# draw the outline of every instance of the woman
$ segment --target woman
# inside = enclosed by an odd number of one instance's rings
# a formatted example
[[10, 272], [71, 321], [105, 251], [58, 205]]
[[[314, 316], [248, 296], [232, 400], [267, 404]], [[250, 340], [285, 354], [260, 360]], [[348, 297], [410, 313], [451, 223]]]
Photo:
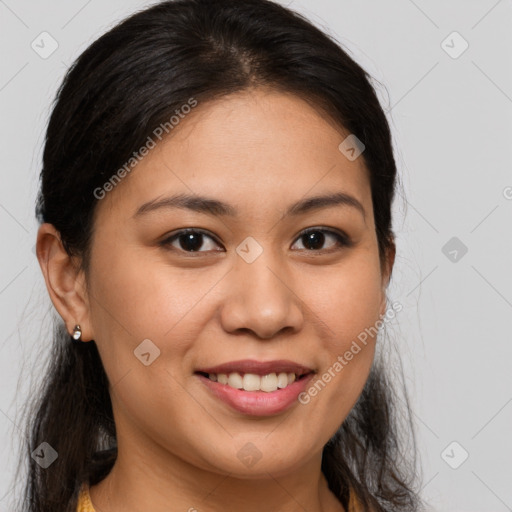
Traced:
[[181, 0], [162, 2], [132, 16], [95, 41], [75, 62], [60, 88], [47, 130], [38, 207], [37, 255], [51, 299], [60, 317], [55, 327], [52, 364], [31, 418], [29, 450], [33, 461], [26, 487], [26, 511], [202, 510], [419, 511], [420, 501], [414, 490], [414, 469], [405, 464], [387, 370], [375, 356], [378, 328], [400, 305], [387, 303], [386, 292], [396, 255], [390, 216], [396, 177], [389, 127], [367, 75], [334, 41], [297, 14], [268, 0]]

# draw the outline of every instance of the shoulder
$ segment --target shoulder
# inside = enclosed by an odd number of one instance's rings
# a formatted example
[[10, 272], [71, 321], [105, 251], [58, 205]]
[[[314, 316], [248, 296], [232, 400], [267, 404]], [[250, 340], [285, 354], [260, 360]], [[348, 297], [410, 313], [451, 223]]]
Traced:
[[95, 512], [95, 509], [93, 508], [89, 493], [89, 486], [87, 482], [83, 482], [80, 488], [77, 507], [76, 512]]
[[362, 510], [360, 506], [360, 503], [355, 494], [351, 488], [348, 507], [348, 511], [346, 512], [360, 512], [360, 510]]
[[[350, 488], [349, 500], [347, 512], [362, 512], [365, 510], [361, 502], [357, 497], [356, 494], [352, 488]], [[369, 512], [376, 512], [374, 508], [375, 507], [371, 507]]]

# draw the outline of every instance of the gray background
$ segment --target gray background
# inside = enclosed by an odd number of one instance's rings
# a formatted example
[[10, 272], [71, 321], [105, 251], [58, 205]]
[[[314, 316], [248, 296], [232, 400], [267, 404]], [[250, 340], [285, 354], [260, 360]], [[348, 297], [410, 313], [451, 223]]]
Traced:
[[[511, 0], [447, 1], [298, 0], [287, 3], [336, 37], [383, 86], [376, 85], [391, 124], [403, 190], [394, 206], [398, 253], [389, 295], [404, 306], [394, 323], [392, 335], [398, 342], [412, 399], [423, 473], [423, 495], [435, 511], [499, 512], [512, 510], [512, 410], [511, 333], [506, 321], [512, 317], [512, 166], [512, 4]], [[20, 416], [32, 380], [37, 386], [40, 364], [44, 362], [52, 313], [33, 249], [37, 227], [33, 213], [45, 126], [53, 97], [67, 67], [89, 44], [121, 18], [150, 3], [139, 0], [67, 0], [0, 0], [0, 48], [1, 161], [0, 214], [2, 245], [0, 275], [1, 334], [0, 339], [0, 456], [0, 510], [8, 511], [12, 496], [20, 490], [13, 488], [15, 464], [19, 456], [15, 445], [24, 434]], [[59, 46], [46, 60], [33, 50], [30, 43], [42, 45], [40, 34], [46, 30]], [[43, 48], [51, 48], [48, 38]]]

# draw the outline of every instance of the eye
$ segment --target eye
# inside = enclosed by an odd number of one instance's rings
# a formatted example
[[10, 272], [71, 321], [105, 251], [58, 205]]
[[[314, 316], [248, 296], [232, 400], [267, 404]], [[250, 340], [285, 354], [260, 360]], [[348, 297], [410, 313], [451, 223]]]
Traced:
[[[160, 242], [160, 246], [166, 247], [170, 246], [175, 249], [185, 252], [208, 252], [208, 247], [206, 251], [200, 251], [199, 249], [204, 246], [204, 238], [211, 240], [216, 244], [214, 239], [204, 231], [196, 229], [184, 229], [165, 239]], [[178, 247], [172, 244], [177, 243]], [[206, 245], [211, 245], [211, 243]]]
[[315, 251], [322, 250], [322, 246], [323, 246], [327, 237], [335, 240], [335, 243], [331, 245], [331, 251], [333, 247], [335, 251], [336, 242], [340, 246], [345, 247], [343, 246], [350, 247], [352, 244], [348, 236], [331, 230], [319, 228], [310, 228], [300, 233], [298, 240], [302, 240], [307, 247], [306, 248], [310, 248]]
[[[158, 243], [163, 247], [175, 249], [186, 253], [207, 252], [213, 251], [218, 252], [223, 251], [212, 247], [215, 245], [219, 245], [214, 238], [202, 230], [189, 228], [177, 232]], [[352, 245], [349, 237], [343, 234], [332, 230], [320, 228], [310, 228], [301, 232], [297, 240], [302, 240], [306, 248], [298, 250], [308, 250], [308, 252], [325, 250], [330, 251], [335, 250], [336, 246], [344, 247], [348, 247]], [[322, 247], [329, 238], [335, 241], [326, 249], [322, 249]], [[211, 240], [206, 245], [206, 250], [199, 250], [205, 246], [205, 239]]]

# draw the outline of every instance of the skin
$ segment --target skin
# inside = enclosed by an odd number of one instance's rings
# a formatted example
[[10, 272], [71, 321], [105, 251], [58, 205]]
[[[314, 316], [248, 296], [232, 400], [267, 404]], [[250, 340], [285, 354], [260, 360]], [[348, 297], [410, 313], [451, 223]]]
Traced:
[[[199, 105], [111, 191], [97, 204], [89, 275], [85, 276], [67, 255], [53, 226], [44, 223], [38, 232], [37, 253], [52, 301], [71, 333], [75, 323], [82, 326], [82, 341], [95, 340], [108, 377], [118, 438], [118, 458], [110, 474], [89, 492], [97, 511], [150, 511], [189, 511], [264, 510], [330, 512], [345, 510], [329, 489], [321, 470], [321, 450], [348, 414], [362, 391], [373, 361], [376, 339], [369, 338], [367, 345], [306, 405], [295, 403], [290, 410], [266, 418], [240, 414], [213, 396], [193, 373], [198, 368], [240, 359], [288, 359], [310, 366], [321, 376], [366, 328], [372, 327], [386, 310], [386, 290], [394, 260], [394, 246], [380, 266], [369, 179], [362, 156], [351, 162], [337, 148], [347, 134], [301, 98], [259, 87]], [[134, 213], [145, 202], [180, 192], [199, 194], [223, 200], [240, 212], [233, 218], [179, 209], [161, 208], [134, 218]], [[302, 199], [338, 191], [352, 195], [364, 206], [365, 216], [354, 207], [337, 205], [296, 216], [283, 216], [287, 206]], [[177, 239], [162, 247], [158, 242], [186, 227], [208, 231], [194, 254]], [[307, 228], [341, 230], [354, 242], [350, 247], [341, 245], [328, 231], [317, 249], [298, 233]], [[250, 235], [260, 244], [264, 252], [250, 265], [234, 251]], [[160, 356], [146, 367], [133, 353], [143, 339], [149, 339], [160, 349]], [[236, 455], [248, 441], [257, 447], [262, 459], [249, 468]]]

